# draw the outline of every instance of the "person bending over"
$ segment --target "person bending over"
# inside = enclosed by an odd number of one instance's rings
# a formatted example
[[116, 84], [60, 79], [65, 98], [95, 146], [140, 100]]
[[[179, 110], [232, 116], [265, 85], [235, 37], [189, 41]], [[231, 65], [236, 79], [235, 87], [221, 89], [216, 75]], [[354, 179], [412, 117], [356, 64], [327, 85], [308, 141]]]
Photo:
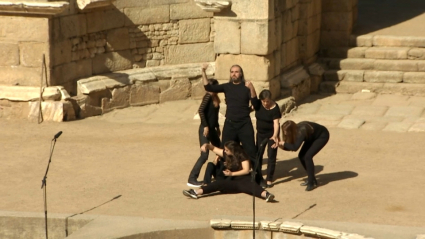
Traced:
[[[198, 132], [199, 134], [199, 140], [200, 146], [210, 142], [213, 145], [219, 147], [221, 143], [220, 140], [220, 131], [218, 119], [219, 118], [220, 100], [216, 94], [218, 93], [206, 92], [199, 107], [198, 111], [201, 121]], [[200, 187], [202, 184], [202, 182], [197, 181], [201, 169], [204, 163], [208, 160], [209, 152], [208, 151], [204, 152], [201, 152], [201, 154], [190, 172], [187, 185], [193, 187]], [[218, 85], [218, 81], [214, 79], [208, 82], [213, 85]], [[203, 72], [203, 78], [207, 78], [204, 70]]]
[[[256, 136], [257, 148], [257, 152], [260, 152], [260, 143], [265, 139], [269, 139], [267, 143], [267, 153], [268, 157], [267, 172], [266, 183], [267, 181], [267, 188], [272, 186], [273, 177], [275, 169], [277, 153], [279, 138], [279, 119], [281, 118], [281, 114], [279, 106], [271, 99], [272, 97], [270, 90], [263, 90], [259, 95], [260, 100], [253, 100], [253, 106], [255, 110], [257, 135]], [[258, 163], [258, 167], [262, 167], [263, 155], [260, 155]]]
[[227, 141], [224, 146], [224, 150], [216, 147], [211, 144], [204, 144], [201, 148], [202, 151], [210, 150], [223, 158], [226, 167], [223, 173], [226, 177], [231, 177], [230, 180], [217, 180], [196, 190], [192, 189], [188, 190], [183, 190], [183, 194], [188, 197], [196, 199], [201, 195], [208, 194], [219, 191], [226, 194], [235, 193], [246, 193], [264, 199], [268, 202], [272, 201], [274, 199], [274, 195], [270, 193], [254, 182], [251, 181], [250, 172], [250, 162], [247, 155], [243, 150], [239, 143], [232, 141]]
[[310, 191], [317, 187], [317, 181], [315, 177], [314, 165], [313, 158], [327, 143], [329, 139], [329, 132], [326, 127], [316, 123], [312, 122], [304, 121], [297, 124], [293, 121], [289, 120], [282, 124], [281, 131], [282, 129], [282, 137], [283, 141], [279, 142], [279, 147], [284, 150], [289, 151], [297, 151], [300, 147], [303, 142], [304, 143], [298, 155], [300, 161], [303, 167], [307, 171], [308, 179], [300, 186], [307, 186], [305, 191]]

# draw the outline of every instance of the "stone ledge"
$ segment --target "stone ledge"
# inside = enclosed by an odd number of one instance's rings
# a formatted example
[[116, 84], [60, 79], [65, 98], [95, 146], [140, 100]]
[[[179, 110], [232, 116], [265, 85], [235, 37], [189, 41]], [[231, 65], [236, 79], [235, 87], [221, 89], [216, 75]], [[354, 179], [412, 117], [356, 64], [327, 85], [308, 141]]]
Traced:
[[77, 4], [80, 9], [83, 10], [95, 8], [103, 7], [111, 5], [114, 0], [77, 0]]
[[[39, 100], [40, 96], [40, 87], [24, 86], [0, 86], [0, 99], [5, 99], [11, 101], [32, 101]], [[58, 100], [65, 99], [69, 98], [69, 95], [63, 87], [54, 86], [52, 87], [44, 87], [42, 97], [43, 100]]]
[[62, 12], [69, 7], [69, 2], [0, 2], [0, 13], [14, 13], [25, 14], [48, 15], [54, 15], [58, 14]]
[[302, 224], [304, 223], [285, 221], [284, 222], [278, 221], [262, 221], [253, 223], [252, 221], [246, 221], [223, 219], [214, 219], [210, 220], [211, 227], [215, 230], [237, 230], [244, 231], [248, 229], [253, 230], [253, 224], [256, 230], [265, 231], [275, 231], [272, 233], [277, 233], [288, 234], [296, 236], [300, 238], [310, 238], [311, 236], [320, 238], [337, 239], [343, 238], [346, 239], [372, 239], [374, 238], [366, 237], [361, 235], [355, 234], [332, 230], [324, 228], [309, 226]]

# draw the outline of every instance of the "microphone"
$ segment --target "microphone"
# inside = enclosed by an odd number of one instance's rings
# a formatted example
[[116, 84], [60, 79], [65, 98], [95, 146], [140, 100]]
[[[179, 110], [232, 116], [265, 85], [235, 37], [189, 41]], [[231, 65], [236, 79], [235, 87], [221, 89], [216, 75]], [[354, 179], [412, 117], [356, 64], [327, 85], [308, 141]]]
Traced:
[[55, 133], [53, 140], [55, 140], [60, 137], [60, 136], [62, 133], [62, 131], [59, 131], [56, 135]]

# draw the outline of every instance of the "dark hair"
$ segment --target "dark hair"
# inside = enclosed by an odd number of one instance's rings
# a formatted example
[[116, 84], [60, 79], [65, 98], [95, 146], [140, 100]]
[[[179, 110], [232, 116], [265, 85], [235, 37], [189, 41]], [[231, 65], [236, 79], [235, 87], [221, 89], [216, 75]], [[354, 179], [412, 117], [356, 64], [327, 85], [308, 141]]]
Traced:
[[234, 141], [227, 141], [224, 146], [233, 154], [231, 155], [226, 155], [225, 162], [227, 170], [228, 169], [231, 171], [237, 171], [242, 170], [242, 166], [241, 162], [245, 160], [250, 159], [249, 158], [246, 152], [245, 152], [240, 144]]
[[259, 99], [262, 100], [267, 99], [271, 99], [272, 95], [270, 90], [265, 89], [261, 91], [259, 95]]
[[297, 124], [293, 121], [289, 120], [283, 123], [281, 127], [282, 135], [282, 139], [287, 143], [291, 144], [295, 143], [296, 138], [298, 134], [303, 134], [308, 138], [313, 134], [314, 130], [314, 129], [308, 122], [304, 121]]
[[[212, 98], [214, 106], [217, 107], [218, 107], [221, 101], [220, 100], [218, 96], [216, 95], [218, 94], [212, 94]], [[208, 83], [211, 85], [217, 85], [220, 83], [215, 79], [210, 79]]]
[[244, 83], [245, 83], [244, 73], [242, 67], [240, 65], [234, 64], [236, 65], [232, 65], [230, 69], [232, 69], [234, 67], [238, 67], [240, 69], [241, 75], [241, 82]]

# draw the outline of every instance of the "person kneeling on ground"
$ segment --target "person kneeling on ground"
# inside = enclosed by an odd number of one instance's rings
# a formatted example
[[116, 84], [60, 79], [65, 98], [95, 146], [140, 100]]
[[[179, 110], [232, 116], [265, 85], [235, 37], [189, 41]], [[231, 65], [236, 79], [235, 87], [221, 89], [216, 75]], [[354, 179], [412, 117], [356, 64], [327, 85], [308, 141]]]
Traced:
[[201, 195], [208, 194], [219, 191], [226, 194], [235, 193], [246, 193], [264, 199], [268, 202], [273, 201], [274, 195], [270, 193], [254, 182], [251, 181], [250, 172], [250, 163], [248, 155], [245, 153], [240, 144], [233, 141], [227, 141], [224, 146], [224, 150], [216, 147], [211, 144], [206, 144], [202, 145], [201, 150], [204, 151], [210, 150], [223, 158], [226, 167], [223, 173], [226, 177], [231, 177], [231, 180], [217, 180], [196, 190], [191, 189], [189, 190], [183, 190], [183, 194], [188, 197], [196, 199]]

